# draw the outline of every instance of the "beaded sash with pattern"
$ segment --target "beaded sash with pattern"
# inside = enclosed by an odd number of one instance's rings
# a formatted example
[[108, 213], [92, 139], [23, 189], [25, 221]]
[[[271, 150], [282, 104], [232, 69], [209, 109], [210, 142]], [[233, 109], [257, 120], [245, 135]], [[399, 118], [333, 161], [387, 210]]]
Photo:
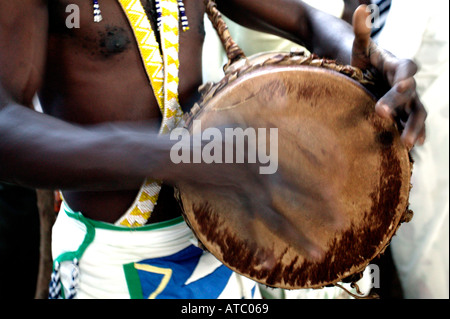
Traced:
[[[158, 26], [161, 36], [161, 52], [153, 29], [140, 0], [118, 0], [129, 21], [137, 42], [144, 67], [149, 79], [149, 83], [152, 87], [161, 112], [163, 117], [160, 134], [167, 134], [181, 122], [183, 113], [178, 100], [179, 72], [179, 21], [181, 16], [183, 29], [187, 30], [187, 22], [184, 12], [184, 7], [181, 0], [163, 0], [157, 1], [156, 7], [158, 14]], [[161, 188], [161, 181], [146, 179], [134, 203], [121, 219], [117, 221], [116, 225], [128, 227], [140, 227], [146, 224], [152, 213], [157, 202]]]

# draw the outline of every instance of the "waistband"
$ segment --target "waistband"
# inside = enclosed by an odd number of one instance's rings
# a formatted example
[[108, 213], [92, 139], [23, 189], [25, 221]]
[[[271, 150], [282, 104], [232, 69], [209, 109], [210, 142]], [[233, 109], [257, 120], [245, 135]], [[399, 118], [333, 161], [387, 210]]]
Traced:
[[154, 230], [158, 230], [184, 223], [184, 218], [181, 216], [177, 218], [159, 223], [151, 224], [139, 227], [127, 227], [94, 220], [89, 218], [85, 217], [82, 213], [73, 211], [67, 204], [64, 200], [61, 207], [61, 211], [65, 213], [69, 217], [79, 221], [85, 225], [89, 225], [97, 229], [112, 230], [112, 231], [131, 232], [129, 231], [138, 232], [146, 232]]
[[[150, 258], [162, 258], [177, 253], [191, 245], [198, 245], [195, 237], [190, 229], [181, 217], [168, 221], [136, 228], [123, 227], [93, 220], [85, 217], [82, 213], [73, 211], [67, 204], [63, 202], [56, 222], [53, 227], [52, 252], [54, 259], [54, 275], [58, 279], [60, 274], [59, 267], [72, 268], [78, 273], [82, 271], [85, 275], [102, 276], [101, 270], [108, 268], [112, 265], [121, 267], [126, 264]], [[57, 283], [53, 283], [56, 290], [63, 286]], [[64, 294], [74, 289], [61, 289]]]

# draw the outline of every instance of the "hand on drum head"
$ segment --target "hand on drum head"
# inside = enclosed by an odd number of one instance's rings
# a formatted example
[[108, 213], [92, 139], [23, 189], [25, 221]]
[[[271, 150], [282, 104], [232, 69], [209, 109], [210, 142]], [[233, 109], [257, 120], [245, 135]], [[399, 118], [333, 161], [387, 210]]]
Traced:
[[[306, 235], [306, 226], [292, 220], [292, 211], [307, 210], [309, 218], [318, 224], [328, 226], [330, 230], [340, 228], [341, 217], [336, 209], [331, 209], [328, 205], [333, 194], [323, 191], [319, 186], [300, 188], [292, 183], [288, 174], [280, 169], [273, 174], [260, 174], [261, 164], [257, 158], [256, 163], [248, 160], [249, 154], [245, 151], [243, 163], [227, 163], [223, 159], [222, 163], [215, 162], [207, 164], [202, 159], [201, 163], [180, 163], [173, 168], [177, 180], [173, 182], [183, 189], [187, 187], [200, 195], [203, 203], [212, 203], [219, 197], [223, 201], [224, 211], [240, 207], [239, 216], [233, 215], [247, 235], [255, 242], [263, 246], [266, 238], [262, 238], [257, 225], [263, 225], [273, 234], [303, 254], [306, 258], [314, 260], [320, 259], [324, 253], [321, 248]], [[260, 262], [261, 266], [270, 268], [273, 261], [264, 258], [268, 256], [262, 256]], [[229, 142], [224, 140], [220, 148], [226, 150]], [[190, 146], [192, 153], [196, 152], [193, 141]], [[236, 144], [231, 147], [237, 149]], [[252, 149], [245, 146], [245, 150]]]
[[352, 55], [352, 65], [362, 69], [374, 69], [377, 73], [382, 74], [390, 89], [376, 104], [376, 111], [381, 117], [396, 119], [403, 130], [402, 139], [406, 146], [410, 149], [417, 143], [421, 145], [425, 142], [425, 121], [427, 117], [427, 113], [416, 92], [416, 83], [414, 77], [418, 70], [417, 66], [412, 60], [400, 59], [380, 48], [370, 39], [371, 29], [367, 23], [370, 13], [366, 10], [368, 6], [362, 5], [354, 12], [353, 23], [355, 38]]

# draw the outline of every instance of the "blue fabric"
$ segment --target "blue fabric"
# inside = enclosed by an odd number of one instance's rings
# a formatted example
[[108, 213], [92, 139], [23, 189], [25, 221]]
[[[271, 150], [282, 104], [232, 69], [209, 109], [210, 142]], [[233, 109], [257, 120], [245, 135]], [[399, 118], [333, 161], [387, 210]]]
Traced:
[[[225, 288], [232, 274], [230, 269], [222, 265], [209, 275], [187, 285], [185, 284], [191, 276], [198, 265], [200, 259], [204, 251], [195, 246], [191, 246], [175, 254], [167, 257], [145, 260], [136, 264], [153, 266], [162, 269], [171, 269], [172, 271], [169, 282], [164, 288], [156, 297], [156, 299], [217, 299]], [[137, 269], [138, 274], [140, 279], [143, 297], [147, 298], [157, 291], [166, 275]]]

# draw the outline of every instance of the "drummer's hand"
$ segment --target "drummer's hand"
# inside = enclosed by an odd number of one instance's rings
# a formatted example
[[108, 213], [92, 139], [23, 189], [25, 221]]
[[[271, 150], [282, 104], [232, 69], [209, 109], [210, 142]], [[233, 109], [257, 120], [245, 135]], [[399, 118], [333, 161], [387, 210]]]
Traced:
[[353, 19], [355, 38], [352, 55], [352, 65], [362, 69], [374, 69], [383, 75], [389, 86], [390, 90], [380, 99], [376, 105], [376, 111], [382, 118], [394, 118], [399, 119], [404, 128], [402, 135], [402, 139], [406, 146], [410, 149], [416, 144], [423, 144], [425, 140], [425, 121], [427, 117], [427, 113], [416, 92], [416, 83], [414, 77], [418, 70], [417, 66], [413, 61], [397, 58], [388, 52], [380, 48], [370, 39], [371, 29], [367, 22], [370, 13], [366, 11], [367, 6], [361, 5], [355, 12]]
[[[299, 229], [289, 218], [286, 213], [274, 205], [273, 196], [274, 189], [280, 191], [284, 189], [289, 190], [286, 179], [282, 178], [280, 170], [272, 174], [262, 174], [260, 170], [261, 164], [257, 159], [255, 164], [248, 160], [248, 153], [244, 153], [244, 163], [225, 163], [228, 161], [222, 159], [222, 163], [206, 163], [202, 160], [198, 163], [181, 163], [173, 166], [172, 170], [177, 179], [174, 185], [194, 188], [197, 192], [202, 194], [202, 198], [205, 203], [213, 203], [217, 195], [226, 200], [230, 207], [244, 207], [240, 213], [239, 221], [251, 238], [258, 242], [264, 240], [255, 228], [259, 223], [263, 224], [276, 235], [303, 253], [305, 257], [312, 259], [319, 259], [323, 257], [323, 250], [308, 238], [303, 229]], [[332, 210], [321, 205], [322, 201], [311, 204], [306, 197], [304, 205], [310, 205], [315, 217], [322, 224], [328, 224], [332, 227], [340, 227], [337, 216], [330, 216]], [[236, 150], [235, 142], [223, 141], [220, 149], [225, 150], [229, 147]], [[261, 260], [261, 265], [271, 267], [271, 260]], [[197, 151], [201, 154], [201, 148], [192, 147], [193, 141], [190, 146], [192, 154]], [[292, 199], [298, 194], [291, 195]], [[249, 149], [240, 147], [236, 149]]]

